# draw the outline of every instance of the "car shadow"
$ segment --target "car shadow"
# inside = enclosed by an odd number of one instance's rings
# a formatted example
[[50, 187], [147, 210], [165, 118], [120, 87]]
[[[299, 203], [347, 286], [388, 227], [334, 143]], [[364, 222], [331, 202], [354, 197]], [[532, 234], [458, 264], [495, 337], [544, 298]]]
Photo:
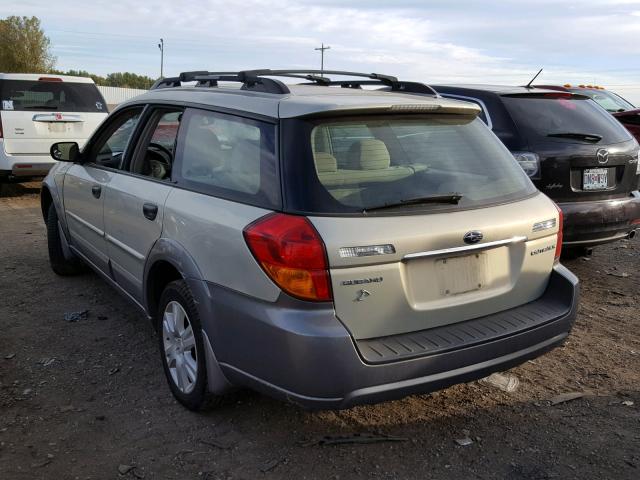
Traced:
[[40, 193], [41, 185], [41, 181], [32, 181], [34, 182], [18, 183], [0, 183], [0, 197], [4, 198], [9, 197], [18, 197], [32, 195], [36, 195]]

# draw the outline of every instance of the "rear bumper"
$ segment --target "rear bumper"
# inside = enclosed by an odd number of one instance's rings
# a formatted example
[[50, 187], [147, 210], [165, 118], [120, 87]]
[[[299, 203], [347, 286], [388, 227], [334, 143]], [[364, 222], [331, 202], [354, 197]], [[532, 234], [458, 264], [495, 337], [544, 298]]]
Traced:
[[627, 237], [632, 230], [640, 228], [640, 223], [633, 224], [634, 221], [640, 221], [640, 195], [639, 191], [633, 191], [629, 197], [604, 201], [582, 202], [558, 203], [564, 214], [564, 231], [563, 245], [570, 247], [574, 246], [587, 247], [606, 243]]
[[56, 162], [49, 154], [39, 155], [14, 155], [6, 154], [0, 144], [0, 179], [17, 179], [29, 177], [38, 177], [45, 176]]
[[[451, 325], [452, 332], [462, 326], [473, 328], [474, 322], [481, 322], [486, 326], [506, 318], [513, 328], [501, 332], [493, 325], [497, 335], [477, 336], [447, 347], [374, 363], [363, 343], [386, 342], [392, 337], [355, 342], [337, 318], [331, 304], [315, 305], [286, 297], [273, 304], [254, 300], [209, 284], [214, 317], [205, 318], [203, 325], [211, 341], [223, 373], [232, 384], [247, 386], [275, 397], [293, 402], [307, 408], [339, 409], [365, 403], [373, 403], [436, 390], [458, 383], [481, 378], [495, 371], [505, 370], [542, 354], [560, 344], [568, 336], [575, 318], [579, 293], [578, 279], [560, 264], [553, 271], [549, 285], [543, 296], [534, 302], [538, 306], [527, 315], [527, 305], [516, 308], [535, 322], [509, 321], [510, 310], [495, 315]], [[535, 318], [545, 311], [546, 318]], [[429, 335], [430, 329], [420, 333]]]

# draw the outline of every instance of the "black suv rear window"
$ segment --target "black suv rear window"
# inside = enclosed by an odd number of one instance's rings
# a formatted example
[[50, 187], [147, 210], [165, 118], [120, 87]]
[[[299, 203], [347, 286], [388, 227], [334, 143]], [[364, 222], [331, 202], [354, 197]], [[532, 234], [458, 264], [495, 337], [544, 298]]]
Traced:
[[89, 83], [77, 83], [53, 81], [5, 80], [0, 80], [0, 97], [2, 110], [29, 111], [91, 112], [107, 113], [107, 107], [95, 84]]
[[302, 213], [331, 214], [359, 214], [376, 212], [421, 213], [472, 208], [519, 199], [535, 192], [535, 188], [503, 145], [477, 117], [439, 114], [408, 116], [373, 116], [315, 120], [293, 120], [285, 124], [285, 187], [288, 209]]
[[[584, 143], [612, 144], [630, 140], [631, 136], [624, 127], [602, 108], [594, 102], [586, 97], [551, 93], [549, 94], [527, 94], [502, 97], [503, 101], [519, 130], [526, 138], [530, 144], [539, 144], [545, 142]], [[596, 142], [589, 135], [595, 135], [602, 138]]]

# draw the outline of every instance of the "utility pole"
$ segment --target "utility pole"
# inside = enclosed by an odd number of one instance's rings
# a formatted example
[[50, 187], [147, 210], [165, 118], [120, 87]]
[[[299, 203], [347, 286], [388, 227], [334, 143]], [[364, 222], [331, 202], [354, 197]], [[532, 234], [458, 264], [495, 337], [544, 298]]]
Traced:
[[330, 46], [324, 46], [324, 44], [323, 42], [321, 47], [319, 47], [315, 48], [316, 51], [320, 51], [321, 53], [321, 76], [323, 76], [324, 66], [324, 54], [325, 50], [327, 50], [331, 48]]
[[161, 55], [160, 78], [164, 78], [163, 75], [163, 67], [164, 47], [164, 42], [162, 38], [160, 39], [160, 43], [158, 43], [158, 48], [160, 49]]

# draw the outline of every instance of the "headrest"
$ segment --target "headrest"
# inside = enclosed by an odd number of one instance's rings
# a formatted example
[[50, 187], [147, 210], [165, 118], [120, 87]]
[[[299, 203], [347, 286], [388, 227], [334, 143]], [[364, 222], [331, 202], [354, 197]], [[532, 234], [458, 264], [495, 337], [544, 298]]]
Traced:
[[320, 173], [337, 172], [337, 162], [336, 158], [332, 155], [328, 153], [324, 152], [314, 152], [314, 158], [317, 172]]
[[376, 170], [385, 169], [390, 167], [390, 155], [384, 142], [377, 139], [363, 139], [351, 145], [348, 154], [348, 164], [350, 169], [370, 170]]

